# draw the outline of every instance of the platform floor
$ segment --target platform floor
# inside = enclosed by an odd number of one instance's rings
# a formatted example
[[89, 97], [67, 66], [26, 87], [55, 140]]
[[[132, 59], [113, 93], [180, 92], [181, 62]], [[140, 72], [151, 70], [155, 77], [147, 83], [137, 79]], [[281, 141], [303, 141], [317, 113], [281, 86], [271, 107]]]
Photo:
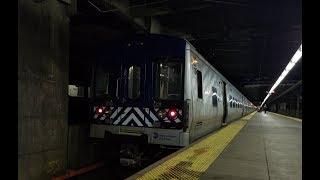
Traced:
[[199, 179], [203, 180], [210, 179], [241, 179], [245, 180], [258, 179], [288, 179], [293, 180], [298, 179], [302, 179], [302, 124], [299, 120], [268, 112], [266, 113], [262, 112], [252, 114], [230, 124], [226, 127], [201, 139], [190, 146], [179, 151], [143, 170], [130, 178], [128, 179]]
[[256, 113], [253, 117], [234, 139], [219, 157], [200, 177], [201, 180], [212, 179], [284, 179], [288, 179], [293, 180], [298, 179], [302, 179], [302, 123], [296, 120], [272, 113]]

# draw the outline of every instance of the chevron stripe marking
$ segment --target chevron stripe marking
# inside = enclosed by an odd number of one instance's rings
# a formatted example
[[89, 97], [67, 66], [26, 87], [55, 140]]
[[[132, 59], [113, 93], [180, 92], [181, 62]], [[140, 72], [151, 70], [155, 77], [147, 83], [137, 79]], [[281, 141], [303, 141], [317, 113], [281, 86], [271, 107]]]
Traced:
[[144, 114], [145, 113], [142, 113], [140, 109], [136, 107], [133, 109], [139, 114], [142, 119], [144, 119], [144, 120], [148, 127], [152, 127], [152, 124], [149, 120]]
[[151, 118], [155, 121], [159, 121], [159, 119], [154, 115], [152, 111], [151, 110], [149, 114]]
[[121, 107], [117, 107], [119, 108], [114, 108], [116, 109], [112, 114], [110, 117], [111, 119], [115, 118], [115, 117], [117, 114], [121, 109]]
[[143, 126], [143, 125], [137, 118], [134, 114], [135, 113], [131, 113], [129, 117], [127, 117], [125, 121], [121, 124], [126, 125], [132, 120], [134, 120], [135, 123], [139, 126]]

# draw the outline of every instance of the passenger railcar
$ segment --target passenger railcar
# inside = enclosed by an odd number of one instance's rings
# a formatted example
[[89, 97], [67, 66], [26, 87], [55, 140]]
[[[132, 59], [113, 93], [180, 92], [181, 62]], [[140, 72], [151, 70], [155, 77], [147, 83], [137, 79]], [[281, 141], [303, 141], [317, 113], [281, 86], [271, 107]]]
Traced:
[[189, 42], [183, 39], [161, 35], [148, 35], [134, 38], [130, 40], [112, 44], [104, 47], [99, 51], [100, 56], [94, 69], [92, 88], [93, 97], [92, 112], [92, 121], [90, 129], [90, 137], [104, 138], [106, 133], [116, 136], [135, 137], [144, 137], [148, 144], [156, 144], [174, 146], [186, 146], [201, 137], [253, 111], [255, 106], [243, 95], [221, 74], [201, 56]]

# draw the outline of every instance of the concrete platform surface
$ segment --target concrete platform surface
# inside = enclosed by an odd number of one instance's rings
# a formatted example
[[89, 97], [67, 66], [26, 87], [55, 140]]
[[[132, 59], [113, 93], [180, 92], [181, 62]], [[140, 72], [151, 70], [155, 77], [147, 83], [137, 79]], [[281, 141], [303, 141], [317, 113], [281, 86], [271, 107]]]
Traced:
[[263, 112], [255, 114], [241, 131], [237, 135], [228, 146], [200, 177], [201, 180], [213, 179], [217, 179], [258, 180], [269, 179], [274, 180], [289, 179], [291, 180], [302, 179], [302, 122], [290, 118], [272, 113], [266, 113]]

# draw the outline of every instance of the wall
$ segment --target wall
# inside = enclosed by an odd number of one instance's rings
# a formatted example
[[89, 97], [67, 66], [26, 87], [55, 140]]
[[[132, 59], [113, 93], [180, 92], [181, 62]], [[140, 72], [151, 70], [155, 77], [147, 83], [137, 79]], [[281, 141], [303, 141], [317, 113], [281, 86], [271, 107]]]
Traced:
[[38, 180], [49, 179], [51, 175], [65, 172], [67, 161], [67, 107], [68, 101], [67, 96], [68, 74], [69, 42], [69, 20], [68, 13], [72, 13], [72, 8], [74, 4], [69, 5], [56, 0], [19, 0], [18, 5], [18, 107], [18, 179]]
[[301, 87], [299, 87], [286, 94], [279, 98], [269, 104], [269, 110], [273, 112], [289, 116], [298, 118], [302, 118], [302, 91]]

